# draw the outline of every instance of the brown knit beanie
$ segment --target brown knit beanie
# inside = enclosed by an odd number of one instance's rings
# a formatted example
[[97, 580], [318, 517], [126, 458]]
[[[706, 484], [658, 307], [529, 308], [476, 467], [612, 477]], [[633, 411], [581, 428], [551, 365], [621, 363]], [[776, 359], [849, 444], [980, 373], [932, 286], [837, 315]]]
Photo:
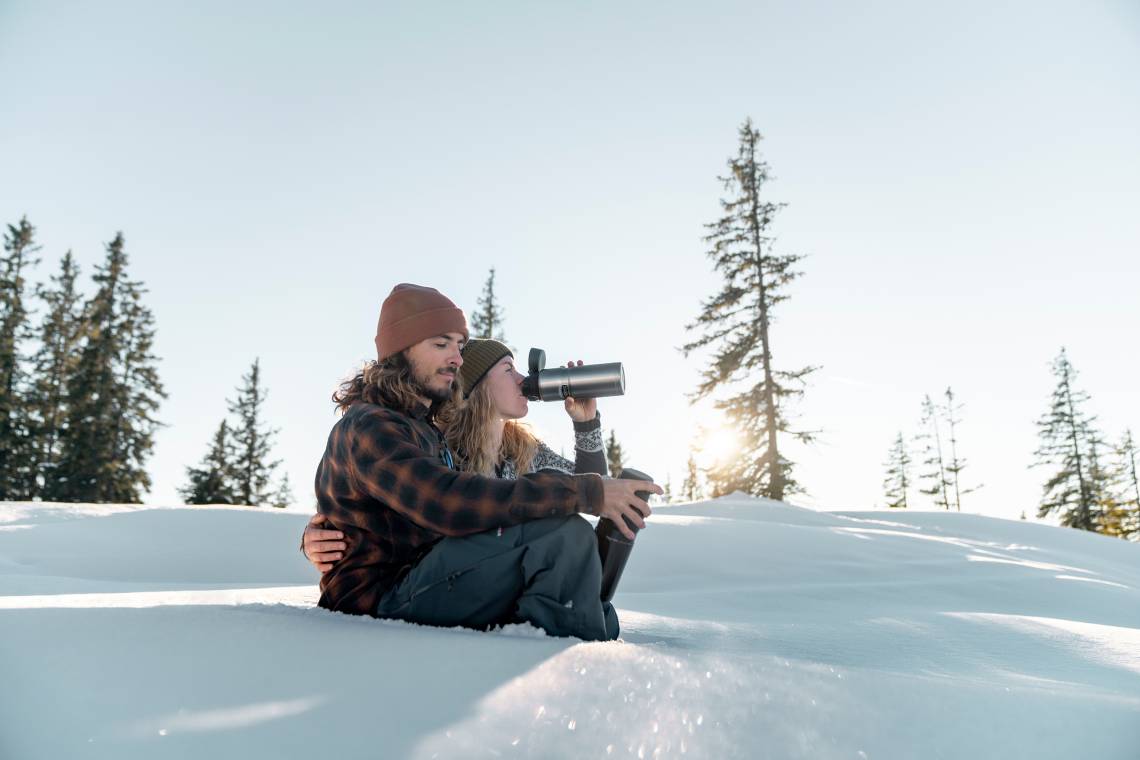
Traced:
[[375, 338], [378, 360], [382, 360], [428, 338], [451, 332], [463, 333], [465, 340], [469, 334], [464, 314], [452, 301], [433, 288], [402, 283], [395, 286], [382, 305]]
[[459, 375], [464, 398], [468, 398], [476, 386], [496, 363], [506, 356], [513, 356], [511, 349], [499, 341], [492, 339], [477, 339], [469, 339], [462, 352], [463, 362], [459, 369]]

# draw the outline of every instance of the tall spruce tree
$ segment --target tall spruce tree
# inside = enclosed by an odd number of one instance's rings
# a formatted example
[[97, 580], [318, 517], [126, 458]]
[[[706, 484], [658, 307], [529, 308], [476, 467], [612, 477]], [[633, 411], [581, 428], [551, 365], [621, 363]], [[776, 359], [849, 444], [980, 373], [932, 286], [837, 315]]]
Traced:
[[966, 468], [967, 460], [958, 454], [957, 426], [963, 421], [959, 415], [965, 406], [955, 402], [955, 397], [951, 387], [947, 387], [944, 394], [946, 401], [942, 408], [948, 427], [950, 448], [949, 459], [946, 465], [946, 475], [953, 485], [953, 501], [956, 511], [961, 511], [961, 496], [978, 490], [983, 486], [979, 485], [964, 489], [961, 484], [961, 473]]
[[280, 461], [270, 459], [274, 435], [279, 431], [269, 428], [263, 417], [263, 405], [268, 394], [261, 381], [259, 359], [255, 359], [248, 374], [242, 376], [243, 384], [238, 390], [237, 400], [228, 402], [230, 412], [237, 416], [237, 423], [233, 431], [235, 443], [234, 473], [235, 481], [236, 503], [255, 506], [269, 503], [271, 497], [268, 488], [274, 472]]
[[198, 467], [187, 467], [187, 484], [178, 491], [187, 504], [235, 504], [238, 500], [234, 467], [235, 451], [227, 421], [223, 419], [212, 439], [210, 448]]
[[24, 297], [27, 271], [38, 262], [34, 255], [40, 248], [35, 242], [35, 229], [24, 216], [16, 225], [9, 224], [4, 238], [4, 255], [0, 263], [0, 500], [29, 500], [35, 491], [34, 446], [24, 398], [26, 375], [21, 348], [25, 340], [30, 337], [29, 316]]
[[707, 226], [708, 256], [724, 279], [721, 291], [702, 303], [701, 313], [686, 329], [700, 336], [680, 349], [687, 355], [706, 346], [714, 348], [712, 358], [692, 399], [693, 403], [723, 388], [730, 394], [716, 400], [715, 407], [723, 411], [742, 439], [737, 455], [724, 460], [709, 471], [709, 478], [717, 492], [727, 493], [738, 490], [778, 500], [786, 494], [803, 490], [792, 475], [793, 465], [780, 451], [780, 433], [807, 443], [813, 440], [814, 432], [791, 430], [785, 410], [787, 400], [802, 395], [807, 376], [819, 367], [807, 367], [791, 372], [777, 370], [773, 357], [771, 334], [774, 307], [788, 298], [786, 287], [801, 274], [792, 268], [803, 256], [776, 253], [769, 227], [783, 205], [764, 200], [763, 187], [772, 178], [768, 164], [762, 159], [758, 147], [762, 137], [748, 118], [739, 129], [738, 154], [728, 161], [729, 175], [720, 178], [729, 197], [720, 199], [723, 216]]
[[920, 474], [921, 481], [927, 485], [919, 489], [920, 493], [931, 496], [936, 506], [949, 510], [951, 502], [949, 490], [953, 483], [948, 477], [943, 449], [937, 409], [930, 396], [926, 395], [922, 404], [922, 415], [919, 427], [919, 434], [915, 437], [922, 447], [923, 457], [921, 464], [925, 468]]
[[911, 483], [910, 471], [911, 459], [903, 435], [900, 431], [889, 453], [886, 464], [887, 470], [887, 476], [883, 484], [888, 508], [908, 508], [907, 494]]
[[1064, 347], [1051, 365], [1057, 384], [1052, 394], [1050, 408], [1037, 422], [1039, 446], [1034, 453], [1036, 460], [1030, 467], [1051, 467], [1052, 472], [1044, 485], [1037, 517], [1058, 513], [1062, 525], [1090, 531], [1096, 530], [1096, 500], [1097, 488], [1090, 474], [1090, 448], [1099, 437], [1094, 428], [1095, 418], [1085, 413], [1082, 406], [1090, 400], [1088, 394], [1078, 389], [1075, 384], [1077, 373], [1069, 361]]
[[491, 268], [481, 296], [477, 301], [477, 307], [471, 317], [471, 337], [484, 337], [493, 338], [502, 342], [506, 342], [503, 331], [503, 323], [504, 313], [495, 293], [495, 269]]
[[160, 424], [155, 417], [161, 399], [167, 397], [157, 373], [157, 357], [152, 354], [154, 324], [152, 312], [141, 302], [146, 289], [128, 277], [124, 238], [120, 231], [106, 247], [107, 256], [93, 276], [97, 291], [86, 304], [87, 328], [80, 351], [80, 361], [66, 393], [67, 421], [60, 434], [60, 460], [52, 489], [62, 501], [137, 503], [152, 484], [144, 466], [153, 448], [155, 432]]
[[624, 466], [623, 452], [621, 444], [619, 443], [613, 430], [612, 429], [605, 445], [608, 469], [610, 477], [618, 477]]
[[61, 460], [61, 437], [69, 416], [68, 389], [79, 367], [79, 348], [86, 333], [86, 321], [80, 294], [76, 288], [79, 270], [70, 250], [61, 260], [59, 274], [51, 277], [51, 285], [38, 288], [39, 298], [47, 308], [38, 330], [38, 349], [32, 359], [33, 381], [27, 402], [32, 423], [34, 446], [39, 464], [39, 477], [35, 495], [45, 500], [55, 500], [60, 497], [56, 491], [59, 483], [58, 470]]

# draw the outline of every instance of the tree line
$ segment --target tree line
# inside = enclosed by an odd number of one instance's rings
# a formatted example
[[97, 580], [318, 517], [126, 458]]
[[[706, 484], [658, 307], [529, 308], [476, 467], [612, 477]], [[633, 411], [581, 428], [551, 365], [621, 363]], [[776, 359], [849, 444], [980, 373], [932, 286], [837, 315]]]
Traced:
[[[36, 229], [26, 217], [6, 226], [0, 270], [0, 500], [117, 503], [139, 503], [152, 484], [145, 467], [153, 451], [160, 404], [168, 396], [158, 374], [158, 357], [154, 354], [155, 320], [144, 300], [147, 289], [129, 275], [124, 235], [119, 231], [104, 247], [104, 257], [92, 272], [90, 294], [80, 291], [80, 269], [70, 249], [46, 282], [32, 283], [29, 277], [40, 263]], [[277, 465], [268, 457], [271, 435], [261, 420], [260, 401], [265, 397], [255, 368], [230, 410], [238, 416], [233, 443], [226, 448], [231, 498], [224, 503], [257, 504], [267, 502], [265, 473]], [[195, 468], [189, 468], [187, 492], [196, 493]], [[287, 481], [276, 490], [277, 502], [289, 490]]]
[[[0, 498], [108, 501], [135, 501], [151, 485], [143, 466], [152, 448], [158, 404], [166, 396], [155, 370], [153, 316], [142, 302], [143, 286], [127, 277], [121, 232], [106, 247], [107, 257], [94, 274], [95, 293], [84, 301], [74, 286], [79, 272], [69, 251], [49, 285], [34, 288], [46, 309], [35, 326], [25, 302], [26, 271], [37, 263], [33, 227], [24, 219], [8, 228], [0, 284]], [[790, 298], [789, 286], [803, 274], [796, 268], [804, 255], [778, 251], [772, 226], [784, 205], [766, 197], [772, 171], [759, 150], [762, 136], [749, 118], [738, 128], [736, 152], [727, 161], [720, 215], [706, 226], [706, 255], [723, 282], [686, 327], [691, 339], [680, 348], [686, 357], [697, 351], [710, 352], [690, 401], [709, 399], [740, 437], [735, 455], [701, 468], [691, 453], [679, 497], [689, 500], [739, 491], [776, 500], [804, 491], [786, 451], [789, 440], [812, 444], [820, 432], [797, 427], [790, 412], [818, 365], [787, 369], [776, 361], [772, 327], [778, 306]], [[1063, 525], [1140, 540], [1140, 488], [1137, 484], [1135, 446], [1129, 429], [1111, 445], [1084, 409], [1089, 397], [1075, 386], [1076, 373], [1063, 350], [1052, 366], [1058, 383], [1049, 410], [1037, 423], [1040, 442], [1032, 467], [1048, 468], [1037, 515], [1057, 515]], [[187, 468], [187, 484], [179, 491], [192, 503], [283, 503], [290, 498], [287, 480], [273, 488], [272, 431], [260, 418], [264, 392], [257, 360], [229, 407], [232, 419], [222, 420], [200, 465]], [[982, 487], [962, 476], [968, 464], [960, 449], [961, 404], [948, 387], [939, 403], [925, 396], [918, 427], [910, 443], [900, 430], [888, 454], [884, 487], [888, 507], [907, 508], [913, 485], [938, 508], [961, 510], [962, 498]], [[495, 272], [492, 268], [471, 318], [472, 335], [504, 340], [504, 312], [495, 293]], [[620, 469], [623, 453], [612, 429], [608, 441], [611, 470]], [[20, 348], [24, 341], [37, 347], [25, 357]]]
[[[1140, 540], [1140, 484], [1137, 477], [1136, 446], [1130, 429], [1125, 429], [1114, 442], [1098, 428], [1096, 418], [1085, 411], [1091, 396], [1076, 386], [1077, 373], [1063, 347], [1051, 366], [1056, 384], [1048, 408], [1036, 422], [1039, 443], [1029, 467], [1044, 469], [1046, 476], [1037, 510], [1037, 517], [1057, 516], [1062, 525], [1133, 540]], [[945, 405], [935, 406], [927, 395], [924, 401], [920, 432], [915, 439], [922, 447], [924, 471], [919, 474], [919, 492], [931, 497], [936, 507], [960, 509], [960, 496], [981, 486], [960, 490], [960, 474], [966, 462], [958, 456], [955, 426], [961, 420], [955, 416], [961, 409], [948, 387]], [[913, 458], [900, 431], [889, 453], [884, 487], [888, 508], [907, 508], [909, 489], [915, 485], [912, 470]], [[944, 444], [939, 431], [942, 426], [949, 432]]]
[[981, 484], [965, 487], [962, 474], [968, 462], [959, 452], [958, 427], [962, 421], [960, 414], [964, 405], [957, 403], [952, 388], [948, 387], [944, 393], [945, 402], [936, 404], [928, 394], [923, 399], [918, 430], [911, 440], [919, 448], [922, 458], [919, 463], [922, 468], [916, 484], [911, 466], [914, 462], [912, 451], [902, 431], [898, 433], [889, 453], [886, 464], [887, 474], [883, 484], [888, 508], [906, 508], [910, 506], [909, 493], [911, 486], [918, 485], [918, 492], [930, 497], [934, 507], [961, 512], [961, 497], [982, 488]]

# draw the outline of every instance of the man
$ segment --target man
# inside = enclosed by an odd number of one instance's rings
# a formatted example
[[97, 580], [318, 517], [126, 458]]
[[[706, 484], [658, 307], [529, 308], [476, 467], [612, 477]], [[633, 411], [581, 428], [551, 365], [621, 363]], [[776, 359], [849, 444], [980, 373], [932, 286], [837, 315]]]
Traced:
[[382, 304], [376, 338], [377, 357], [332, 396], [343, 415], [332, 430], [315, 479], [319, 513], [344, 536], [333, 555], [343, 553], [321, 578], [321, 607], [433, 625], [484, 627], [510, 622], [527, 621], [554, 635], [604, 641], [618, 637], [618, 620], [612, 606], [599, 600], [601, 569], [594, 532], [580, 512], [609, 518], [632, 539], [623, 517], [642, 528], [650, 507], [634, 493], [639, 490], [661, 493], [660, 487], [643, 481], [605, 480], [595, 474], [532, 473], [512, 481], [459, 472], [433, 418], [442, 404], [454, 399], [467, 329], [463, 312], [435, 289], [401, 283]]

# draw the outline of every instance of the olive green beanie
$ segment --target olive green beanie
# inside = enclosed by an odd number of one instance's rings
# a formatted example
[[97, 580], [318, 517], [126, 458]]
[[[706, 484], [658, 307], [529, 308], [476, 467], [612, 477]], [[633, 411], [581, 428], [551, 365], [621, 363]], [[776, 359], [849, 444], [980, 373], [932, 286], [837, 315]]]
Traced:
[[497, 340], [485, 338], [471, 338], [462, 349], [463, 362], [459, 370], [459, 375], [463, 392], [463, 397], [467, 398], [477, 385], [494, 365], [507, 356], [513, 356], [512, 350], [504, 344]]

